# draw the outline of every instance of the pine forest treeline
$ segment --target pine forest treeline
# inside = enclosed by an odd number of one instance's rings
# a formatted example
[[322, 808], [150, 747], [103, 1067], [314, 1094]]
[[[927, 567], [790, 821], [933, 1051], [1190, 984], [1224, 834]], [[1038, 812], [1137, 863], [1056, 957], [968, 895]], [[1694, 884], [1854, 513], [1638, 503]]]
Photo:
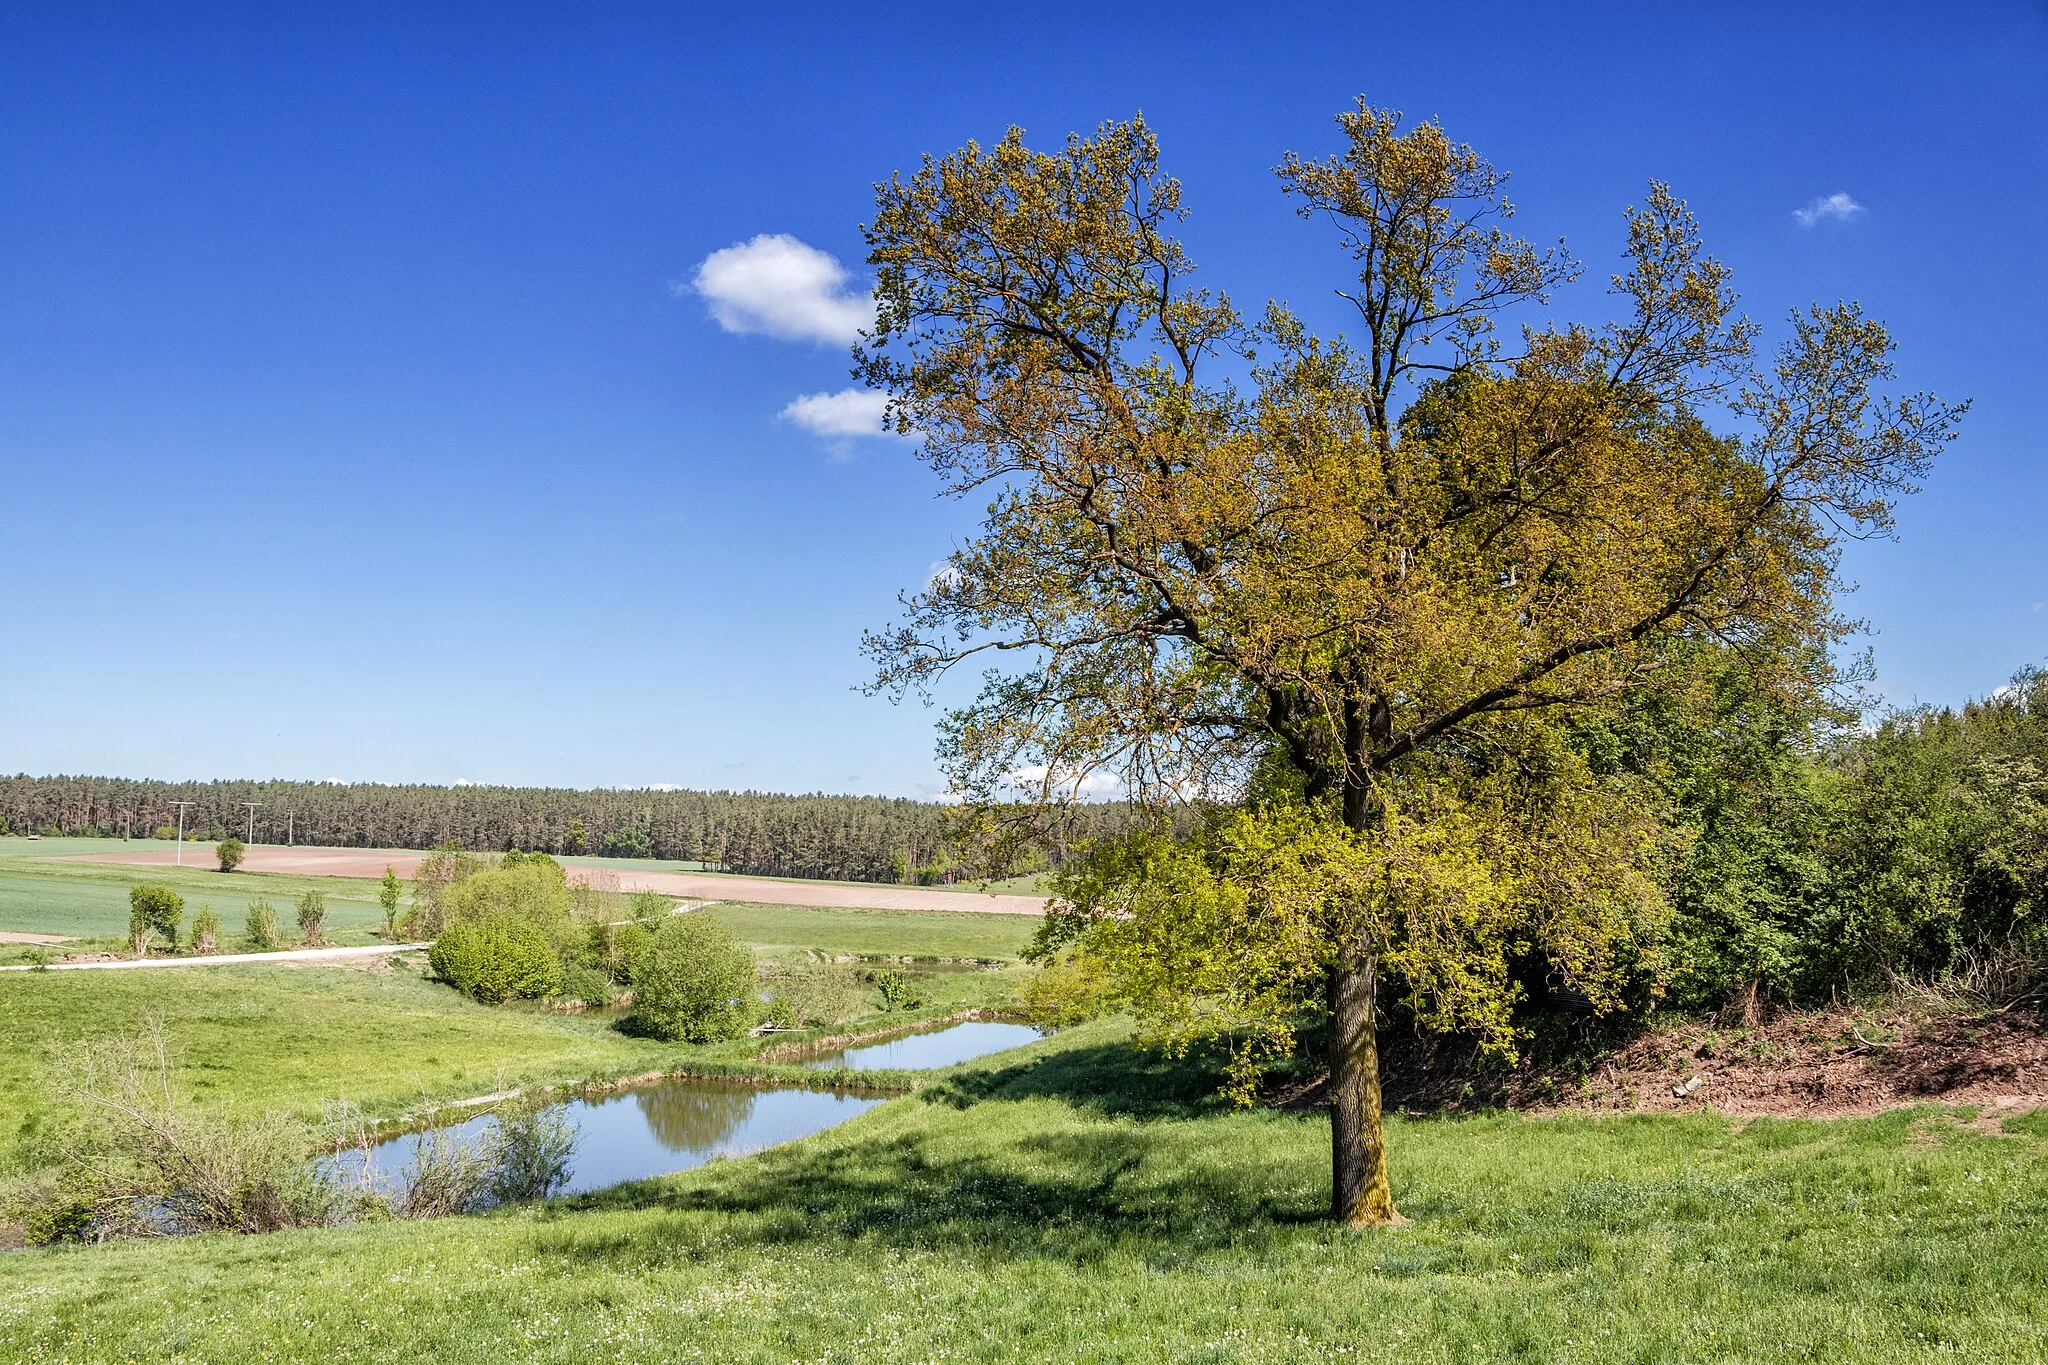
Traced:
[[[242, 803], [255, 801], [254, 834], [257, 843], [426, 849], [455, 841], [474, 850], [524, 849], [693, 861], [748, 874], [868, 881], [947, 880], [954, 878], [948, 806], [905, 799], [845, 795], [639, 790], [581, 790], [478, 786], [447, 787], [262, 781], [169, 782], [95, 777], [0, 777], [0, 818], [13, 833], [146, 838], [178, 818], [173, 802], [187, 801], [187, 838], [248, 837], [249, 813]], [[1121, 824], [1122, 808], [1106, 805], [1081, 812], [1080, 836]], [[1027, 857], [1026, 865], [1060, 861], [1063, 850], [1054, 846]]]

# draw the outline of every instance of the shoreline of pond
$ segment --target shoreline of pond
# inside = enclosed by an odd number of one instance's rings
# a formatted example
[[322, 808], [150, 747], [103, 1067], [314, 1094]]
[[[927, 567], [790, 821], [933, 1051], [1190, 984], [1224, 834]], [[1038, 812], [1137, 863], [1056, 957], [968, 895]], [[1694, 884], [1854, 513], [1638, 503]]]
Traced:
[[364, 1122], [355, 1135], [326, 1144], [325, 1154], [334, 1155], [364, 1142], [378, 1143], [477, 1117], [500, 1104], [548, 1102], [553, 1098], [596, 1098], [690, 1079], [762, 1089], [785, 1088], [832, 1092], [839, 1095], [893, 1098], [914, 1093], [949, 1066], [921, 1071], [807, 1067], [801, 1059], [807, 1055], [845, 1050], [972, 1022], [1023, 1022], [1023, 1016], [1015, 1010], [971, 1006], [965, 1009], [888, 1022], [878, 1027], [765, 1045], [752, 1056], [730, 1060], [700, 1058], [645, 1072], [544, 1083], [472, 1097], [447, 1100], [379, 1122]]

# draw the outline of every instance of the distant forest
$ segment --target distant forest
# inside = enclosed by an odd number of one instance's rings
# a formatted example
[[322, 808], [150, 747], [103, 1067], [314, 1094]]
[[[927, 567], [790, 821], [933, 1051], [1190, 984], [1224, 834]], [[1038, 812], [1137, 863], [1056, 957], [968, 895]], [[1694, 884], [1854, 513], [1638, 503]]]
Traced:
[[[967, 874], [954, 865], [947, 805], [903, 799], [858, 796], [647, 790], [578, 790], [480, 786], [446, 787], [263, 781], [168, 782], [88, 777], [0, 777], [0, 833], [147, 838], [177, 821], [176, 801], [189, 801], [185, 824], [187, 838], [248, 837], [249, 813], [242, 803], [255, 801], [254, 834], [258, 843], [425, 849], [455, 841], [472, 850], [520, 849], [690, 861], [747, 874], [884, 882], [950, 882]], [[1112, 831], [1125, 823], [1124, 807], [1104, 804], [1077, 812], [1076, 838]], [[1018, 870], [1061, 860], [1063, 847], [1037, 849]]]

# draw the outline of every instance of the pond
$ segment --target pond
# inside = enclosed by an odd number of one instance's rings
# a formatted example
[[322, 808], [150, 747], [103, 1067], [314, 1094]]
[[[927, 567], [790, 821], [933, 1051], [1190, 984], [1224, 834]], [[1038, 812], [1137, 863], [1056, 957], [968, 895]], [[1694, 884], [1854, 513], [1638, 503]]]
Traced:
[[[770, 1089], [702, 1079], [673, 1079], [641, 1087], [570, 1101], [561, 1106], [576, 1138], [569, 1180], [562, 1193], [577, 1194], [692, 1168], [716, 1157], [742, 1155], [823, 1131], [874, 1107], [882, 1098], [834, 1090]], [[969, 1022], [806, 1060], [806, 1065], [875, 1069], [916, 1069], [943, 1066], [1015, 1047], [1043, 1036], [1039, 1030], [1015, 1024]], [[426, 1133], [410, 1133], [376, 1144], [369, 1154], [382, 1181], [393, 1185], [410, 1165]], [[438, 1131], [469, 1143], [485, 1137], [494, 1119], [483, 1115]], [[360, 1157], [351, 1152], [339, 1158], [343, 1169], [359, 1169]]]
[[968, 1021], [933, 1031], [908, 1034], [897, 1038], [806, 1058], [802, 1065], [819, 1069], [842, 1068], [857, 1070], [914, 1070], [944, 1067], [1027, 1044], [1044, 1036], [1041, 1030], [1021, 1024], [987, 1021]]
[[[577, 1194], [692, 1168], [717, 1157], [741, 1155], [823, 1131], [875, 1106], [882, 1098], [827, 1090], [767, 1089], [706, 1080], [676, 1079], [630, 1090], [571, 1101], [562, 1106], [576, 1137], [569, 1180], [562, 1193]], [[370, 1156], [384, 1182], [394, 1183], [411, 1164], [425, 1133], [409, 1133], [375, 1145]], [[485, 1137], [494, 1119], [483, 1116], [438, 1131], [469, 1142]], [[344, 1156], [343, 1167], [354, 1167], [359, 1158]]]

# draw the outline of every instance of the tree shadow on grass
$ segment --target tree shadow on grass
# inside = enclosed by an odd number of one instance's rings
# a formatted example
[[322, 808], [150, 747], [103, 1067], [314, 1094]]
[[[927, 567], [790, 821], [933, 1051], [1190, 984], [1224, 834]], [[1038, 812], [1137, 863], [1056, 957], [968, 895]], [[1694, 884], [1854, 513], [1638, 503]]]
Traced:
[[[594, 1236], [570, 1222], [542, 1232], [542, 1249], [579, 1261], [657, 1263], [688, 1255], [699, 1242], [777, 1246], [839, 1242], [947, 1252], [975, 1257], [1089, 1260], [1111, 1253], [1165, 1261], [1225, 1248], [1246, 1251], [1315, 1234], [1301, 1225], [1320, 1222], [1328, 1194], [1307, 1174], [1326, 1162], [1319, 1139], [1254, 1155], [1247, 1145], [1284, 1136], [1243, 1131], [1230, 1140], [1196, 1121], [1228, 1112], [1208, 1068], [1147, 1056], [1122, 1043], [1078, 1048], [1015, 1066], [970, 1071], [920, 1092], [919, 1099], [938, 1108], [975, 1113], [971, 1122], [937, 1114], [915, 1132], [818, 1149], [781, 1149], [701, 1169], [679, 1181], [648, 1181], [563, 1202], [562, 1210], [663, 1211], [680, 1217]], [[1307, 1116], [1268, 1114], [1260, 1121], [1289, 1128], [1319, 1121]], [[1066, 1113], [1027, 1102], [1055, 1099]]]
[[962, 1110], [989, 1100], [1055, 1099], [1095, 1117], [1147, 1120], [1186, 1120], [1220, 1115], [1232, 1107], [1220, 1094], [1221, 1070], [1200, 1053], [1177, 1061], [1124, 1043], [1105, 1043], [1063, 1051], [1010, 1066], [966, 1070], [917, 1092], [920, 1099]]

